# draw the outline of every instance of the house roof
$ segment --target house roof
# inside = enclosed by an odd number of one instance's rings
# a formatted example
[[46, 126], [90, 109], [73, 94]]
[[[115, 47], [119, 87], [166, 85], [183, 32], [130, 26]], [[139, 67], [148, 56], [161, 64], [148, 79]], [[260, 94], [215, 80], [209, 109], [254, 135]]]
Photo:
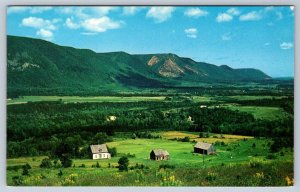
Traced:
[[170, 154], [165, 150], [161, 149], [153, 149], [155, 150], [151, 150], [154, 152], [155, 156], [165, 156]]
[[194, 146], [194, 147], [207, 150], [208, 149], [212, 146], [212, 144], [203, 142], [197, 142]]
[[99, 145], [90, 145], [91, 150], [93, 154], [96, 153], [107, 153], [108, 152], [106, 144], [103, 144]]

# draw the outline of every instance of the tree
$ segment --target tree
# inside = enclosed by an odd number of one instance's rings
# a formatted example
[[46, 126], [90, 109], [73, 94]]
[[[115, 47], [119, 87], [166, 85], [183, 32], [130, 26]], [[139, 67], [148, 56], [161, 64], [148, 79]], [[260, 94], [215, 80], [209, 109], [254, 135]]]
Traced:
[[62, 165], [64, 168], [71, 167], [72, 163], [72, 159], [71, 159], [69, 154], [63, 154], [60, 158], [60, 160], [62, 164]]
[[31, 169], [31, 167], [27, 162], [26, 164], [22, 166], [23, 172], [22, 170], [22, 175], [29, 175], [29, 169]]
[[110, 148], [108, 146], [108, 151], [111, 155], [111, 157], [113, 157], [117, 155], [117, 151], [116, 147]]
[[100, 132], [101, 133], [98, 133], [94, 136], [93, 141], [94, 144], [102, 144], [107, 142], [112, 141], [107, 135], [108, 134], [104, 133]]
[[199, 134], [199, 138], [203, 138], [204, 136], [203, 132], [200, 132]]
[[129, 162], [128, 158], [123, 156], [123, 157], [120, 158], [118, 162], [119, 166], [117, 167], [119, 167], [119, 171], [128, 171], [128, 168]]
[[50, 159], [48, 158], [44, 158], [41, 163], [40, 166], [42, 168], [51, 168], [52, 167], [52, 163]]

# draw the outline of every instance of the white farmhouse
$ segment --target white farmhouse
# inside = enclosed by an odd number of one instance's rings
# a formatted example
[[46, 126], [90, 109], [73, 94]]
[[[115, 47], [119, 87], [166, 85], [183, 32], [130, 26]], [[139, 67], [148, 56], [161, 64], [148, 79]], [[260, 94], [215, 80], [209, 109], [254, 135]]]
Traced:
[[92, 154], [92, 158], [95, 159], [109, 159], [111, 158], [111, 154], [108, 152], [106, 144], [102, 144], [100, 145], [90, 145], [90, 147]]

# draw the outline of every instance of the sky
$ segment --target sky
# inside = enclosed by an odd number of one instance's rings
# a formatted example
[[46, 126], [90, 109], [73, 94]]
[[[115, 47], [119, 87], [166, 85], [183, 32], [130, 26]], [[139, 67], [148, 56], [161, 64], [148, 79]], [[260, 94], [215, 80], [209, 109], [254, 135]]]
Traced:
[[81, 48], [90, 49], [96, 52], [107, 52], [124, 51], [131, 54], [173, 53], [183, 57], [189, 57], [196, 61], [209, 63], [217, 65], [227, 65], [233, 68], [256, 68], [273, 77], [294, 77], [294, 6], [177, 6], [173, 7], [165, 6], [124, 6], [83, 6], [55, 6], [51, 7], [45, 6], [12, 6], [7, 8], [7, 35], [13, 35], [44, 39], [60, 45]]

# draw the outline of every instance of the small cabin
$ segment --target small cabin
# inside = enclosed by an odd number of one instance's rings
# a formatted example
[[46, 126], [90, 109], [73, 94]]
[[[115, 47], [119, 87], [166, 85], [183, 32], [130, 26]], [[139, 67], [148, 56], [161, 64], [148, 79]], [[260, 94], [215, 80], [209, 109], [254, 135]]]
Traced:
[[194, 153], [198, 153], [208, 155], [215, 154], [216, 152], [214, 145], [209, 143], [201, 142], [197, 142], [194, 146]]
[[153, 160], [169, 160], [169, 155], [168, 151], [161, 149], [155, 149], [151, 151], [150, 154], [150, 159]]
[[102, 144], [100, 145], [90, 145], [91, 153], [92, 151], [92, 156], [93, 160], [96, 159], [109, 159], [111, 158], [111, 154], [108, 151], [107, 146], [106, 144]]

